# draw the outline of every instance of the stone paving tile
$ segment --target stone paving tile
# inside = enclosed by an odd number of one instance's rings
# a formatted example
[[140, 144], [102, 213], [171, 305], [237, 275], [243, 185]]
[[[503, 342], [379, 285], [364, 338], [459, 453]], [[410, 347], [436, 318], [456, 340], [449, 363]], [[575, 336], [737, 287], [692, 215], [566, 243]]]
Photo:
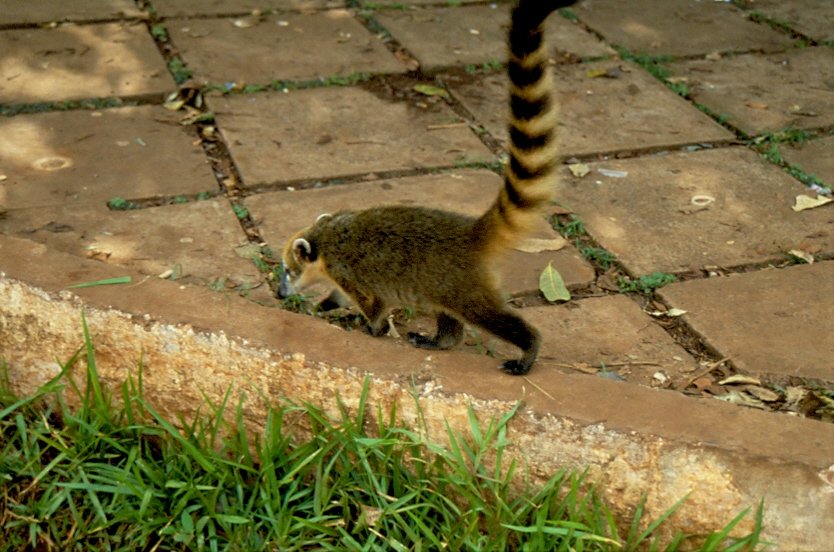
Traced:
[[834, 50], [826, 47], [810, 47], [765, 56], [749, 54], [711, 60], [693, 60], [671, 64], [672, 77], [684, 79], [694, 100], [707, 106], [715, 113], [726, 116], [728, 123], [751, 135], [791, 127], [802, 128], [821, 127], [834, 125]]
[[98, 20], [122, 17], [137, 17], [143, 15], [132, 0], [109, 0], [105, 3], [100, 0], [73, 0], [69, 2], [62, 0], [40, 0], [36, 2], [27, 2], [10, 0], [3, 3], [0, 13], [0, 24], [23, 24], [65, 21]]
[[[555, 67], [555, 85], [560, 112], [560, 129], [558, 133], [561, 153], [565, 156], [702, 142], [732, 139], [733, 135], [637, 66], [623, 61], [603, 61], [588, 64]], [[506, 142], [508, 135], [506, 130], [507, 104], [507, 77], [502, 73], [467, 78], [450, 76], [446, 80], [456, 96], [493, 135]], [[618, 78], [604, 78], [588, 76], [619, 68], [620, 72]]]
[[[698, 269], [711, 265], [731, 266], [783, 258], [786, 251], [797, 248], [810, 248], [829, 253], [834, 252], [834, 215], [830, 209], [812, 209], [797, 213], [791, 210], [796, 195], [809, 193], [807, 188], [747, 148], [732, 148], [610, 161], [592, 164], [593, 171], [581, 179], [570, 176], [566, 169], [557, 194], [558, 201], [575, 212], [584, 221], [586, 229], [604, 248], [612, 252], [635, 274], [645, 274], [654, 271], [674, 272]], [[623, 171], [625, 177], [607, 177], [598, 170]], [[698, 195], [708, 203], [702, 211], [691, 202]]]
[[27, 103], [113, 96], [161, 94], [174, 89], [174, 83], [165, 64], [144, 24], [110, 23], [81, 26], [69, 25], [51, 29], [24, 29], [0, 31], [0, 103]]
[[834, 301], [834, 262], [828, 261], [809, 265], [800, 265], [778, 270], [766, 270], [717, 278], [694, 280], [665, 287], [659, 293], [676, 307], [686, 310], [685, 320], [724, 356], [728, 357], [744, 372], [759, 375], [773, 374], [834, 380]]
[[[363, 1], [362, 4], [369, 6], [378, 6], [393, 7], [397, 9], [402, 9], [401, 6], [419, 6], [436, 5], [439, 3], [435, 0], [409, 0], [405, 1], [393, 0], [375, 0], [371, 1]], [[465, 4], [482, 3], [482, 0], [456, 0], [446, 3], [450, 5]]]
[[[481, 64], [492, 61], [503, 62], [506, 58], [506, 25], [509, 20], [509, 5], [472, 6], [407, 10], [387, 10], [375, 14], [376, 19], [408, 50], [420, 61], [422, 69], [431, 71], [439, 67], [469, 64]], [[576, 24], [562, 17], [550, 17], [546, 24], [550, 47], [581, 57], [595, 57], [611, 55], [615, 52]]]
[[167, 22], [168, 31], [188, 66], [194, 70], [195, 78], [202, 82], [219, 83], [236, 82], [269, 84], [272, 80], [304, 80], [363, 72], [384, 73], [405, 71], [405, 67], [388, 51], [380, 40], [369, 32], [346, 10], [330, 10], [308, 14], [286, 13], [264, 16], [262, 21], [254, 26], [241, 28], [235, 25], [235, 19], [205, 19], [171, 20]]
[[585, 0], [572, 9], [582, 22], [601, 34], [609, 43], [624, 47], [633, 52], [656, 55], [693, 55], [727, 51], [774, 51], [789, 47], [792, 42], [790, 38], [772, 29], [767, 24], [757, 24], [749, 20], [742, 11], [726, 3], [689, 0], [630, 0], [626, 3], [621, 0]]
[[206, 98], [216, 117], [246, 186], [293, 179], [333, 177], [379, 171], [450, 165], [471, 161], [491, 161], [495, 158], [465, 124], [458, 125], [459, 118], [444, 104], [438, 102], [421, 109], [407, 102], [383, 99], [364, 89], [351, 87], [329, 87], [281, 93]]
[[136, 199], [193, 194], [217, 189], [217, 185], [201, 148], [193, 144], [195, 135], [178, 124], [176, 115], [160, 107], [144, 106], [90, 111], [55, 112], [0, 118], [0, 172], [6, 177], [0, 180], [0, 209], [11, 209], [96, 202], [102, 204], [114, 197]]
[[830, 188], [834, 189], [834, 136], [829, 136], [812, 140], [796, 146], [780, 145], [779, 150], [785, 160], [802, 168], [808, 174], [813, 175], [820, 179]]
[[0, 232], [18, 236], [46, 244], [49, 248], [132, 268], [146, 275], [155, 277], [177, 266], [183, 283], [219, 286], [221, 290], [235, 285], [254, 286], [264, 281], [252, 262], [237, 255], [233, 248], [248, 242], [227, 200], [212, 199], [203, 201], [126, 211], [111, 211], [101, 204], [83, 204], [11, 210], [0, 221]]
[[[534, 370], [539, 371], [554, 369], [561, 371], [581, 370], [605, 365], [608, 372], [615, 373], [629, 382], [649, 386], [661, 383], [653, 377], [656, 372], [663, 372], [669, 385], [683, 380], [698, 368], [697, 362], [662, 329], [645, 314], [636, 303], [621, 295], [591, 298], [563, 305], [527, 308], [521, 314], [541, 331], [543, 339], [542, 348]], [[510, 345], [483, 333], [481, 347], [490, 350], [499, 358], [513, 358], [519, 353]], [[471, 339], [466, 339], [471, 348]]]
[[264, 12], [276, 10], [282, 11], [289, 10], [295, 10], [304, 11], [325, 8], [341, 8], [346, 6], [345, 0], [154, 0], [154, 5], [160, 17], [170, 17], [204, 15], [220, 15], [249, 14], [256, 10]]
[[[281, 251], [286, 239], [296, 231], [313, 223], [318, 214], [346, 209], [361, 209], [376, 205], [393, 204], [422, 205], [476, 215], [485, 211], [493, 200], [501, 184], [501, 179], [493, 173], [485, 171], [460, 171], [450, 174], [430, 175], [342, 185], [319, 189], [258, 194], [245, 199], [245, 204], [260, 227], [262, 235], [274, 251]], [[594, 271], [571, 246], [560, 250], [532, 254], [513, 250], [509, 255], [504, 272], [505, 289], [514, 294], [535, 291], [538, 287], [538, 278], [541, 271], [551, 260], [568, 285], [586, 285], [594, 278]], [[558, 235], [543, 221], [536, 235], [545, 238], [554, 238]]]
[[828, 0], [792, 0], [788, 2], [781, 0], [756, 0], [749, 5], [752, 11], [761, 13], [779, 23], [786, 23], [792, 29], [820, 42], [834, 40], [834, 4]]

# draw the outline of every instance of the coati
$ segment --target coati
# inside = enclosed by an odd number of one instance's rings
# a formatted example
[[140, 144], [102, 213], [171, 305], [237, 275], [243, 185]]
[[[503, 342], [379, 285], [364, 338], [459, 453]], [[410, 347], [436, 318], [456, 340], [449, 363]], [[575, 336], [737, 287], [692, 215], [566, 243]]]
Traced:
[[464, 321], [480, 327], [522, 349], [522, 358], [504, 361], [502, 370], [518, 375], [527, 373], [536, 359], [541, 340], [539, 332], [505, 304], [500, 292], [494, 266], [500, 256], [523, 237], [551, 199], [557, 162], [554, 135], [556, 108], [552, 99], [552, 78], [543, 36], [543, 22], [553, 10], [573, 4], [573, 0], [520, 0], [512, 11], [508, 41], [510, 51], [508, 69], [510, 83], [509, 160], [505, 170], [504, 184], [490, 208], [479, 219], [428, 207], [385, 206], [320, 216], [314, 224], [290, 237], [283, 253], [283, 275], [278, 293], [282, 299], [320, 281], [335, 284], [336, 290], [319, 305], [322, 310], [347, 305], [349, 299], [358, 306], [368, 321], [368, 331], [376, 337], [386, 332], [389, 309], [404, 304], [437, 312], [437, 332], [432, 337], [410, 332], [407, 338], [415, 346], [428, 349], [447, 349], [459, 344], [463, 337]]

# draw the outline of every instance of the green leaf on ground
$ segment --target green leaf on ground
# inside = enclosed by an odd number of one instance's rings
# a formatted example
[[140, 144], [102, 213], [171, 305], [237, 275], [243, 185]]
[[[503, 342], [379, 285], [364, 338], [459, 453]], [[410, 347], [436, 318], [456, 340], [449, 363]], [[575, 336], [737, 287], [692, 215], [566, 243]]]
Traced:
[[130, 276], [121, 276], [123, 277], [118, 277], [74, 284], [67, 286], [67, 289], [76, 288], [82, 288], [100, 286], [105, 285], [124, 284], [131, 283], [132, 279]]
[[539, 280], [539, 288], [545, 297], [550, 302], [555, 302], [560, 300], [565, 301], [570, 300], [571, 296], [559, 272], [553, 268], [552, 263], [548, 263], [547, 267], [541, 273]]
[[428, 96], [439, 96], [443, 98], [449, 98], [449, 94], [448, 91], [442, 88], [431, 85], [425, 84], [418, 84], [413, 86], [413, 90], [421, 94]]

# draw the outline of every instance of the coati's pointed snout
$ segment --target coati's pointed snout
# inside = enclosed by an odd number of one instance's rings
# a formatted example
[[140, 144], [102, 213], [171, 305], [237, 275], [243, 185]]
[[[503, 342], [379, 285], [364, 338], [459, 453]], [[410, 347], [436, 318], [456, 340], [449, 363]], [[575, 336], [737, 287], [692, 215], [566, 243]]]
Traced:
[[290, 281], [290, 277], [289, 272], [282, 262], [282, 275], [280, 280], [278, 289], [277, 294], [278, 298], [285, 299], [296, 293]]

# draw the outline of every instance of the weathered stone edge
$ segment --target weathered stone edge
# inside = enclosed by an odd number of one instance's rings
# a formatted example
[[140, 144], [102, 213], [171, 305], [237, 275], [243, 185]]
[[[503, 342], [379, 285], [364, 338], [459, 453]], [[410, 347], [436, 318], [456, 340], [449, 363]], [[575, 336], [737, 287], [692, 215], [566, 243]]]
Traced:
[[462, 432], [467, 428], [467, 404], [473, 404], [481, 417], [499, 416], [521, 399], [527, 408], [511, 423], [512, 455], [525, 462], [534, 476], [542, 479], [562, 467], [588, 467], [591, 478], [601, 482], [604, 495], [616, 510], [626, 514], [646, 492], [648, 516], [657, 516], [689, 491], [689, 500], [675, 517], [676, 526], [689, 531], [709, 530], [728, 521], [737, 511], [767, 496], [767, 533], [785, 549], [822, 547], [834, 533], [834, 488], [820, 477], [834, 461], [834, 425], [733, 407], [592, 377], [539, 370], [526, 379], [499, 374], [491, 359], [459, 353], [429, 355], [396, 343], [348, 333], [311, 318], [259, 306], [240, 298], [131, 273], [133, 284], [62, 291], [68, 284], [128, 274], [127, 270], [53, 251], [25, 239], [0, 235], [0, 349], [10, 364], [10, 376], [23, 389], [30, 389], [57, 373], [56, 359], [68, 359], [81, 343], [80, 308], [84, 308], [95, 342], [100, 373], [105, 381], [117, 385], [143, 360], [145, 392], [163, 413], [194, 416], [204, 396], [217, 403], [230, 386], [247, 398], [245, 414], [252, 430], [259, 428], [266, 406], [287, 399], [318, 404], [333, 412], [337, 393], [347, 405], [356, 405], [366, 373], [372, 376], [371, 399], [386, 405], [396, 401], [404, 422], [415, 422], [417, 402], [426, 417], [430, 437], [443, 442], [446, 422]]

